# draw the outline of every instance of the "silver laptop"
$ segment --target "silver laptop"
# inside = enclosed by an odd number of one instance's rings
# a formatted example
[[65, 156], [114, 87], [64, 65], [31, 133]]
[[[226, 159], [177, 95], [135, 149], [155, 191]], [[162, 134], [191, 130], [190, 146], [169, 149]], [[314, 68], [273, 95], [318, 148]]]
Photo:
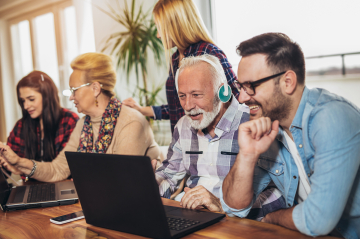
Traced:
[[78, 196], [74, 185], [72, 181], [59, 182], [55, 183], [43, 183], [31, 185], [21, 186], [16, 186], [10, 187], [1, 169], [0, 172], [0, 206], [3, 211], [17, 210], [24, 209], [40, 207], [48, 207], [53, 206], [73, 204], [78, 201]]

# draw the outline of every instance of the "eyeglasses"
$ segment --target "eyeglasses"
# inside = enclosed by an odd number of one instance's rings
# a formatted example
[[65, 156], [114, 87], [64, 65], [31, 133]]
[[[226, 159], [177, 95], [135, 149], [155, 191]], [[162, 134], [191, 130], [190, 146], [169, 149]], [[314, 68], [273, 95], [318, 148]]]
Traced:
[[241, 88], [243, 88], [246, 93], [250, 96], [256, 95], [255, 94], [255, 88], [261, 84], [262, 83], [279, 76], [286, 73], [286, 71], [283, 71], [283, 72], [266, 77], [258, 80], [257, 81], [240, 83], [241, 82], [235, 81], [234, 83], [239, 92], [241, 91]]
[[71, 93], [71, 95], [75, 96], [74, 95], [75, 91], [83, 87], [88, 86], [92, 83], [87, 83], [82, 85], [81, 85], [77, 87], [72, 87], [69, 89]]
[[66, 96], [70, 97], [71, 95], [74, 96], [75, 91], [83, 87], [88, 86], [92, 83], [87, 83], [82, 85], [81, 85], [78, 87], [71, 87], [70, 89], [66, 90], [63, 91], [63, 95]]

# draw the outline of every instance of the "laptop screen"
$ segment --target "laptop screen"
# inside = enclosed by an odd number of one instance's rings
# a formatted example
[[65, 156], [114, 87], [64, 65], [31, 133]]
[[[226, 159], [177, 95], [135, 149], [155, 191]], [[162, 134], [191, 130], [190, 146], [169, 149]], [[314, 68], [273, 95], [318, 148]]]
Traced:
[[4, 169], [0, 169], [0, 192], [2, 192], [8, 189], [9, 187], [9, 186], [5, 177], [2, 171]]

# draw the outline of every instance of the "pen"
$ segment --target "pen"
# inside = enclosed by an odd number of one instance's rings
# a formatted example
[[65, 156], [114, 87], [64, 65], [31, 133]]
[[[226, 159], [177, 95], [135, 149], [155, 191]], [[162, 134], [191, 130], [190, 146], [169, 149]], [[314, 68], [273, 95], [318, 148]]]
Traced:
[[237, 152], [231, 152], [221, 151], [221, 154], [224, 155], [236, 155], [239, 153]]
[[186, 151], [185, 154], [203, 154], [203, 151]]

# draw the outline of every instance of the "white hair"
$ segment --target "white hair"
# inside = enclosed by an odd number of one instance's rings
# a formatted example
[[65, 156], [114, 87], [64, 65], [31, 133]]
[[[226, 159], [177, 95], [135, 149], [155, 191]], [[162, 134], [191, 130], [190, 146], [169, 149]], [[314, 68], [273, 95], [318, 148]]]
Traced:
[[213, 67], [209, 67], [209, 73], [211, 74], [212, 78], [215, 95], [217, 96], [217, 92], [219, 87], [223, 82], [226, 86], [227, 84], [227, 80], [224, 71], [220, 62], [218, 58], [212, 55], [206, 54], [202, 54], [204, 55], [196, 56], [190, 56], [182, 59], [180, 68], [176, 71], [175, 82], [176, 89], [178, 92], [178, 78], [181, 73], [185, 68], [195, 66], [201, 63], [201, 62], [205, 62], [212, 66]]

